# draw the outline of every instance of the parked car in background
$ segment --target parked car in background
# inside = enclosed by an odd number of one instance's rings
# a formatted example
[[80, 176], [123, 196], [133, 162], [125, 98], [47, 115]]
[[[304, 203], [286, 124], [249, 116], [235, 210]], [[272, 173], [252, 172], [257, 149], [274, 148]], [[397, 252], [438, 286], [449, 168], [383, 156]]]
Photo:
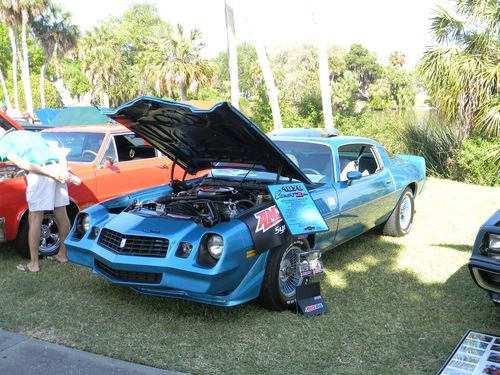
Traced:
[[[71, 150], [67, 158], [71, 172], [83, 180], [79, 186], [68, 184], [70, 204], [67, 208], [69, 217], [72, 221], [79, 211], [99, 202], [144, 188], [168, 183], [172, 177], [171, 160], [124, 126], [115, 124], [90, 126], [76, 126], [47, 129], [39, 133], [48, 141], [57, 142], [59, 147], [69, 148]], [[18, 252], [25, 257], [29, 256], [28, 239], [28, 209], [25, 197], [26, 186], [23, 171], [19, 171], [14, 165], [4, 164], [0, 168], [0, 242], [13, 241]], [[46, 212], [42, 223], [41, 238], [39, 250], [41, 256], [51, 255], [57, 252], [60, 244], [57, 226], [51, 212]], [[3, 127], [20, 129], [20, 127], [5, 116], [0, 123]], [[178, 179], [183, 177], [184, 171], [178, 167], [172, 175]]]
[[[283, 309], [294, 305], [296, 288], [305, 281], [299, 270], [299, 254], [328, 250], [376, 226], [381, 226], [387, 235], [404, 236], [412, 227], [415, 197], [423, 190], [425, 179], [425, 161], [420, 157], [407, 155], [400, 157], [389, 154], [378, 142], [365, 138], [333, 136], [318, 131], [300, 130], [278, 133], [269, 138], [229, 103], [219, 103], [209, 110], [154, 98], [142, 97], [120, 107], [109, 115], [115, 120], [121, 122], [191, 173], [211, 169], [209, 176], [147, 189], [98, 204], [79, 213], [66, 241], [69, 261], [91, 268], [93, 272], [116, 284], [128, 286], [141, 293], [185, 299], [222, 306], [233, 306], [258, 298], [263, 305], [271, 309]], [[329, 230], [325, 232], [299, 236], [291, 236], [267, 186], [292, 181], [301, 182], [306, 186]]]
[[481, 226], [478, 232], [469, 262], [469, 269], [473, 279], [479, 287], [487, 291], [494, 302], [500, 304], [500, 210], [498, 210]]

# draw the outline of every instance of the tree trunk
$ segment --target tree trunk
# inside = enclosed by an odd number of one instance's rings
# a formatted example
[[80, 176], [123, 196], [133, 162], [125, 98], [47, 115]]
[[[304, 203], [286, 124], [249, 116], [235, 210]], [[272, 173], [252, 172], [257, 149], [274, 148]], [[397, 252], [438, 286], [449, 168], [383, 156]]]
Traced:
[[105, 108], [109, 108], [110, 106], [110, 101], [108, 92], [105, 89], [103, 92], [103, 98], [104, 106]]
[[27, 34], [28, 14], [24, 9], [22, 12], [22, 29], [21, 33], [22, 43], [22, 52], [21, 71], [21, 75], [26, 103], [26, 110], [30, 115], [30, 116], [34, 117], [32, 95], [30, 78], [29, 69], [29, 61], [27, 41]]
[[[325, 127], [326, 130], [333, 132], [334, 130], [331, 93], [330, 80], [326, 42], [324, 36], [325, 34], [319, 26], [314, 9], [312, 13], [314, 23], [316, 27], [316, 32], [318, 47], [319, 73], [320, 75], [320, 86], [322, 99], [322, 103]], [[320, 6], [317, 3], [313, 3], [313, 5]]]
[[40, 70], [40, 94], [41, 108], [45, 108], [45, 102], [44, 83], [44, 79], [46, 70], [48, 66], [48, 60], [45, 60]]
[[182, 100], [184, 102], [188, 100], [187, 97], [187, 86], [184, 84], [178, 83], [177, 85], [179, 94], [181, 98], [181, 102]]
[[278, 91], [275, 85], [271, 69], [266, 53], [264, 46], [260, 41], [256, 41], [256, 50], [266, 86], [268, 96], [272, 112], [274, 127], [275, 130], [283, 129], [278, 98]]
[[8, 91], [6, 85], [3, 73], [0, 67], [0, 80], [2, 87], [2, 88], [4, 95], [5, 101], [5, 105], [7, 108], [7, 109], [11, 108], [11, 105]]
[[17, 68], [17, 60], [18, 62], [17, 55], [18, 51], [17, 50], [17, 40], [13, 28], [9, 26], [9, 36], [11, 44], [12, 54], [12, 74], [13, 86], [14, 104], [14, 108], [19, 111], [19, 101], [18, 91]]
[[231, 103], [235, 108], [239, 109], [239, 99], [240, 95], [239, 90], [238, 65], [237, 58], [237, 50], [235, 33], [234, 18], [232, 0], [225, 0], [226, 29], [228, 45], [229, 65], [230, 76], [231, 90]]

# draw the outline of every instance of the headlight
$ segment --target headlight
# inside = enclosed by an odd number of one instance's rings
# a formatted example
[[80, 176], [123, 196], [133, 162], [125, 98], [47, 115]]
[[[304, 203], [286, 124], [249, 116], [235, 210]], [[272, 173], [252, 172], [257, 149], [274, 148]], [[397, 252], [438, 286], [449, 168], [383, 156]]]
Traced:
[[88, 214], [82, 213], [79, 218], [78, 223], [78, 229], [80, 233], [84, 234], [89, 230], [90, 226], [90, 217]]
[[491, 250], [500, 252], [500, 235], [491, 233], [489, 234], [488, 249]]
[[80, 213], [77, 217], [75, 230], [73, 234], [72, 238], [79, 239], [83, 238], [83, 237], [90, 228], [90, 217], [88, 214], [84, 213]]
[[222, 254], [224, 241], [223, 240], [222, 236], [215, 234], [213, 234], [208, 237], [207, 243], [207, 247], [208, 251], [213, 258], [218, 259], [220, 258]]

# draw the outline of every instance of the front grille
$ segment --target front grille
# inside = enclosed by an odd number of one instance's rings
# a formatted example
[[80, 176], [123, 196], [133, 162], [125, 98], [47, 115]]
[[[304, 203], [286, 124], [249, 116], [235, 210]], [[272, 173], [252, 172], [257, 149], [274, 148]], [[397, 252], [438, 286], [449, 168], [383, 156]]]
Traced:
[[158, 257], [165, 257], [168, 249], [169, 241], [168, 239], [154, 237], [150, 237], [130, 235], [125, 235], [105, 228], [101, 232], [98, 242], [101, 246], [105, 247], [119, 254], [135, 256]]
[[95, 259], [95, 267], [100, 271], [112, 278], [119, 281], [141, 283], [153, 284], [157, 284], [161, 282], [162, 277], [162, 273], [139, 272], [133, 271], [117, 270]]

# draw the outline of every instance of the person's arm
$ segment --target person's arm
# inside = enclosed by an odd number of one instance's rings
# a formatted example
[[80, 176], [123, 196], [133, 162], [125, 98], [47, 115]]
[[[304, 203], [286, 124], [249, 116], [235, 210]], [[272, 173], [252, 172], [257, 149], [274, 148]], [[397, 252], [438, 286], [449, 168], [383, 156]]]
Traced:
[[31, 172], [40, 174], [45, 175], [54, 179], [60, 182], [66, 182], [69, 178], [68, 172], [63, 170], [53, 171], [52, 169], [48, 169], [25, 160], [21, 158], [15, 153], [9, 153], [6, 158], [9, 160], [21, 169]]

